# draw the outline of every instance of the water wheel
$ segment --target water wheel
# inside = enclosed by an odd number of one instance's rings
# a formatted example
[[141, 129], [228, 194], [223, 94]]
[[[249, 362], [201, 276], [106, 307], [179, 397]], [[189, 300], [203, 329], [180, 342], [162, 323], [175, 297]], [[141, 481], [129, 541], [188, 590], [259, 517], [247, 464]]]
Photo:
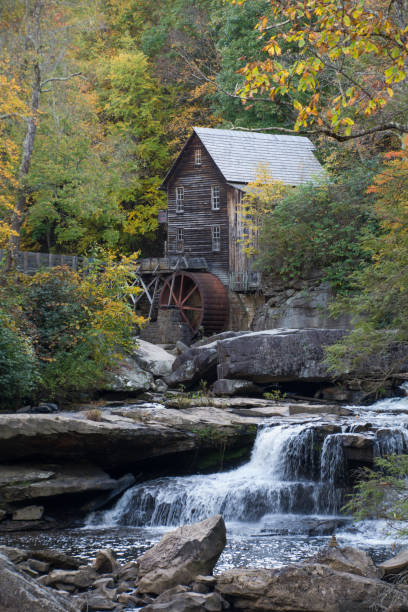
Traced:
[[228, 302], [227, 291], [219, 279], [212, 274], [203, 272], [197, 273], [181, 271], [175, 273], [166, 279], [162, 288], [159, 301], [159, 309], [175, 308], [180, 311], [182, 320], [187, 323], [194, 334], [202, 327], [205, 334], [217, 333], [225, 329], [228, 318]]

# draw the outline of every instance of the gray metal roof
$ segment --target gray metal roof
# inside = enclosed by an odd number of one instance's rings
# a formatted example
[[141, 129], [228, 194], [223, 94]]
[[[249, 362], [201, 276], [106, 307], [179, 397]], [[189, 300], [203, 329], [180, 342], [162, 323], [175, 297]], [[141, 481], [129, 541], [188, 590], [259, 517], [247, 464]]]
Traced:
[[194, 130], [227, 181], [231, 183], [247, 183], [254, 180], [260, 164], [266, 166], [272, 178], [283, 182], [289, 185], [296, 185], [306, 182], [324, 174], [323, 168], [313, 153], [314, 146], [310, 140], [306, 137], [287, 135], [276, 135], [253, 132], [194, 127]]

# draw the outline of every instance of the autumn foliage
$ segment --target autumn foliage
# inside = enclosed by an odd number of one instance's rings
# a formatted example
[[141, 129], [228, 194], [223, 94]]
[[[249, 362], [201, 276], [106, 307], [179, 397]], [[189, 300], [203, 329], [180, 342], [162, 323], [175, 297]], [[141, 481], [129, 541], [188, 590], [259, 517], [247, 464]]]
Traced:
[[[240, 92], [245, 103], [260, 93], [272, 100], [289, 98], [296, 112], [294, 127], [295, 131], [308, 129], [327, 134], [341, 140], [372, 132], [393, 129], [402, 134], [407, 131], [404, 115], [407, 77], [406, 64], [408, 56], [408, 16], [405, 2], [381, 2], [374, 0], [344, 0], [340, 2], [329, 0], [283, 0], [279, 2], [271, 1], [269, 14], [260, 17], [257, 28], [263, 40], [267, 58], [247, 63], [242, 69], [246, 81]], [[246, 0], [233, 0], [234, 3], [244, 4]], [[397, 102], [392, 104], [395, 95]]]

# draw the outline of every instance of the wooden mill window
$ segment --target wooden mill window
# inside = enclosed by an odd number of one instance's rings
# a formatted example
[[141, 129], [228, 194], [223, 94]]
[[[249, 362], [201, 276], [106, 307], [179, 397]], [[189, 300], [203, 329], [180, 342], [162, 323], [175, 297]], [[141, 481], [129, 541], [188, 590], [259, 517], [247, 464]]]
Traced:
[[201, 148], [197, 147], [196, 149], [195, 147], [195, 166], [201, 166], [202, 160], [201, 152]]
[[211, 204], [212, 210], [219, 210], [220, 208], [220, 187], [218, 186], [212, 186], [211, 189]]
[[184, 229], [182, 228], [177, 228], [176, 237], [176, 251], [179, 252], [183, 252], [184, 250]]
[[184, 187], [177, 187], [176, 190], [176, 213], [183, 213], [184, 211]]
[[219, 224], [214, 226], [212, 226], [212, 251], [217, 252], [221, 251], [221, 233]]

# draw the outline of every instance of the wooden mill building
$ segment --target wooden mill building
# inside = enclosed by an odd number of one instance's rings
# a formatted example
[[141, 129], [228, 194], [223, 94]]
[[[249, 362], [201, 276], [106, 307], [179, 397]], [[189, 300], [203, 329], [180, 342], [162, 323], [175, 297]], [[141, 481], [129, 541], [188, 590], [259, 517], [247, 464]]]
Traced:
[[[202, 326], [208, 332], [219, 331], [227, 325], [228, 303], [228, 291], [252, 291], [259, 288], [259, 274], [251, 269], [251, 262], [243, 251], [240, 203], [248, 184], [256, 179], [260, 166], [265, 169], [271, 178], [280, 181], [289, 186], [296, 186], [309, 181], [324, 172], [314, 153], [314, 146], [308, 138], [304, 137], [207, 128], [195, 128], [163, 181], [161, 188], [167, 192], [168, 210], [164, 220], [168, 229], [165, 259], [174, 272], [165, 276], [166, 269], [162, 269], [161, 280], [165, 282], [160, 291], [159, 309], [178, 308], [184, 320], [188, 322], [193, 331]], [[157, 280], [150, 286], [159, 287]], [[151, 305], [155, 298], [151, 295]]]
[[162, 187], [168, 193], [168, 232], [167, 253], [172, 256], [181, 253], [205, 258], [210, 272], [214, 274], [226, 285], [232, 285], [251, 271], [246, 268], [246, 260], [242, 255], [242, 243], [240, 239], [240, 225], [239, 204], [248, 183], [254, 181], [261, 164], [267, 170], [272, 179], [281, 181], [287, 185], [295, 186], [309, 181], [323, 170], [313, 152], [314, 146], [308, 138], [304, 137], [204, 128], [195, 128], [163, 182]]

